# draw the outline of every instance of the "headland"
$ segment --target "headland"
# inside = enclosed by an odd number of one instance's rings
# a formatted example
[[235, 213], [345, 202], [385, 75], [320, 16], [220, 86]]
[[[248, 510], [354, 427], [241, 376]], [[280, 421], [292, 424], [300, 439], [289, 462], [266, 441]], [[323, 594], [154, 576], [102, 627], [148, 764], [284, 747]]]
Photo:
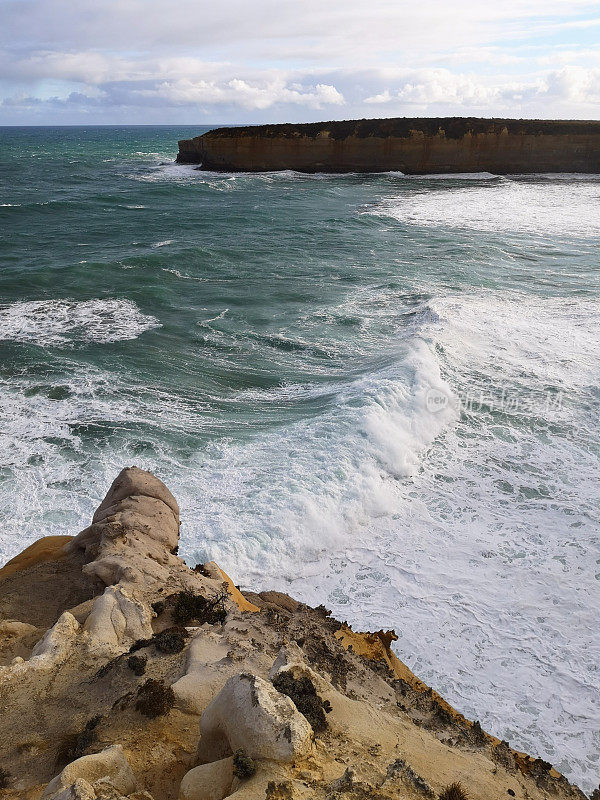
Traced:
[[289, 170], [311, 173], [361, 173], [395, 171], [413, 175], [488, 172], [495, 174], [561, 173], [600, 173], [600, 121], [494, 119], [451, 117], [447, 118], [414, 118], [370, 119], [301, 124], [282, 124], [218, 128], [195, 138], [179, 142], [178, 163], [200, 164], [202, 169], [221, 171], [266, 171]]

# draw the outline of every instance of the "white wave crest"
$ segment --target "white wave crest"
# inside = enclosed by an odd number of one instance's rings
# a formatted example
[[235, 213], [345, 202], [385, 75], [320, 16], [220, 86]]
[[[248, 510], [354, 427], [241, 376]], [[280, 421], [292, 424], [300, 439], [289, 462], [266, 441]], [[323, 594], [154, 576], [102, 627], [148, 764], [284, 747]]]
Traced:
[[[371, 208], [363, 213], [388, 216], [406, 224], [427, 227], [442, 227], [489, 232], [531, 233], [541, 235], [592, 237], [600, 236], [600, 216], [598, 212], [598, 182], [584, 179], [574, 182], [559, 179], [534, 182], [530, 179], [485, 179], [473, 180], [471, 175], [468, 180], [457, 181], [455, 186], [439, 188], [428, 192], [407, 192], [385, 200], [375, 208]], [[459, 176], [439, 176], [448, 179], [455, 179]], [[431, 180], [434, 176], [423, 176], [423, 180]]]
[[132, 301], [125, 299], [96, 299], [78, 302], [66, 299], [52, 300], [22, 301], [0, 307], [0, 340], [32, 343], [42, 346], [67, 346], [79, 342], [112, 342], [137, 338], [143, 332], [160, 326], [160, 322], [153, 316], [143, 314]]

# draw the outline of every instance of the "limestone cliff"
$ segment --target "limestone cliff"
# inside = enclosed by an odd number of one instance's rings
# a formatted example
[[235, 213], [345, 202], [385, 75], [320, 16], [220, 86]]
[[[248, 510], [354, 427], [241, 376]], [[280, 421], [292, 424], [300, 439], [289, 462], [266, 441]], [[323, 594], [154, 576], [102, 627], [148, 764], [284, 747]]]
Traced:
[[266, 125], [216, 129], [196, 138], [179, 141], [178, 162], [199, 164], [206, 170], [245, 171], [295, 170], [306, 172], [366, 172], [399, 171], [408, 174], [487, 172], [503, 174], [561, 172], [600, 173], [600, 121], [555, 121], [461, 118], [398, 118], [393, 119], [342, 121], [305, 124]]
[[393, 631], [361, 634], [335, 621], [323, 607], [313, 609], [277, 592], [242, 593], [214, 562], [191, 569], [176, 555], [179, 535], [179, 509], [173, 496], [157, 478], [134, 467], [120, 473], [93, 517], [92, 524], [76, 536], [41, 539], [0, 571], [0, 797], [28, 800], [262, 800], [415, 800], [424, 798], [502, 800], [509, 798], [582, 800], [585, 796], [547, 763], [514, 751], [462, 716], [411, 673], [392, 652]]

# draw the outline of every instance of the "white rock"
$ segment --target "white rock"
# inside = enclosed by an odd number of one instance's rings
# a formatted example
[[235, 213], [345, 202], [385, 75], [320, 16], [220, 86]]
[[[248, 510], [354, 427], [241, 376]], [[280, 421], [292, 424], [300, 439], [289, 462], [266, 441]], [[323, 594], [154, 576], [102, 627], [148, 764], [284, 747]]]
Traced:
[[44, 636], [35, 646], [27, 663], [30, 668], [48, 670], [59, 665], [66, 660], [72, 648], [80, 628], [79, 622], [68, 612], [64, 612], [52, 628], [48, 630]]
[[179, 793], [179, 800], [222, 800], [229, 795], [233, 779], [233, 758], [231, 757], [196, 767], [186, 773], [181, 782]]
[[312, 729], [305, 717], [299, 713], [291, 699], [277, 691], [272, 684], [256, 676], [245, 674], [240, 674], [229, 679], [223, 688], [202, 714], [200, 728], [202, 736], [199, 746], [199, 756], [204, 760], [212, 760], [242, 747], [251, 758], [262, 758], [276, 761], [289, 762], [308, 753], [312, 746]]
[[79, 778], [91, 784], [103, 778], [107, 778], [116, 789], [126, 796], [136, 789], [135, 777], [120, 745], [114, 745], [98, 753], [84, 756], [68, 764], [59, 775], [52, 779], [41, 796], [41, 800], [46, 800], [71, 785]]
[[175, 694], [178, 707], [188, 713], [201, 714], [222, 686], [224, 681], [219, 674], [215, 672], [213, 665], [226, 657], [229, 647], [223, 643], [222, 637], [205, 630], [199, 630], [193, 637], [187, 649], [186, 674], [171, 685]]
[[121, 586], [108, 586], [100, 597], [96, 598], [84, 625], [89, 651], [104, 655], [123, 652], [139, 639], [151, 638], [152, 634], [151, 620], [152, 614], [150, 608], [137, 600]]
[[150, 473], [135, 467], [130, 467], [122, 470], [111, 486], [107, 494], [95, 513], [93, 521], [95, 522], [102, 518], [104, 510], [129, 497], [136, 496], [146, 496], [160, 500], [170, 508], [174, 515], [179, 516], [179, 507], [174, 497], [162, 481]]

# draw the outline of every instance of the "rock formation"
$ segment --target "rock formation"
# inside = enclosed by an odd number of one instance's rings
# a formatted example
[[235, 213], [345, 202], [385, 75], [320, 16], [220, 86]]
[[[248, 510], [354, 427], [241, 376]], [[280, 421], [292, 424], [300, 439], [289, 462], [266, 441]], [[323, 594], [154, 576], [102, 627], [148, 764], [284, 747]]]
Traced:
[[563, 172], [600, 173], [600, 121], [556, 121], [462, 118], [397, 118], [393, 119], [338, 121], [321, 123], [268, 125], [215, 129], [195, 138], [179, 142], [178, 163], [201, 164], [202, 169], [230, 171], [256, 171], [289, 170], [330, 173], [400, 171], [406, 174], [457, 173], [487, 172], [502, 174]]
[[362, 635], [335, 621], [323, 607], [313, 609], [277, 592], [241, 593], [214, 562], [191, 569], [176, 555], [180, 513], [175, 499], [157, 478], [134, 467], [119, 474], [88, 527], [75, 537], [56, 537], [34, 544], [0, 571], [0, 796], [9, 800], [254, 800], [402, 800], [456, 796], [448, 788], [460, 782], [470, 800], [504, 800], [511, 798], [582, 800], [585, 796], [547, 763], [515, 751], [463, 717], [411, 673], [392, 652], [393, 631]]

